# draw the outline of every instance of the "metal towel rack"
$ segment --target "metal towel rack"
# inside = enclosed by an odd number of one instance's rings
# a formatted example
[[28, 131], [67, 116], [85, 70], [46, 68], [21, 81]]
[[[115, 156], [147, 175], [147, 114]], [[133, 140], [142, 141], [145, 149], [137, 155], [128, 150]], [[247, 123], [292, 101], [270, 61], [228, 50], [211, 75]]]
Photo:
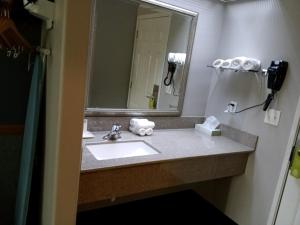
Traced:
[[208, 68], [219, 69], [221, 71], [225, 71], [227, 70], [235, 72], [250, 73], [248, 72], [252, 73], [256, 73], [256, 74], [260, 73], [264, 76], [267, 76], [267, 71], [266, 69], [256, 70], [245, 70], [241, 69], [225, 68], [217, 68], [211, 65], [207, 65]]

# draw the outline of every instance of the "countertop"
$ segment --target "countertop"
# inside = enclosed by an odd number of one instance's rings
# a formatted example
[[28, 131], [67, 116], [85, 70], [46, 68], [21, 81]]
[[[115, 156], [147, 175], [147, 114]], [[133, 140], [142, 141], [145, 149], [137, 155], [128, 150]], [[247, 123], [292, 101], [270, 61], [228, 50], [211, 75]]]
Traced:
[[255, 150], [254, 149], [236, 142], [223, 136], [215, 136], [213, 137], [195, 130], [196, 129], [163, 129], [161, 130], [155, 130], [153, 135], [141, 137], [127, 131], [123, 131], [121, 135], [122, 138], [114, 142], [123, 141], [127, 141], [140, 140], [144, 141], [158, 150], [161, 154], [115, 159], [103, 160], [99, 161], [93, 156], [85, 146], [86, 143], [99, 143], [112, 142], [110, 141], [105, 141], [101, 138], [109, 132], [93, 132], [96, 138], [90, 139], [83, 139], [83, 152], [82, 156], [81, 173], [85, 172], [132, 166], [142, 164], [155, 163], [172, 160], [179, 160], [197, 157], [206, 157], [242, 153], [249, 153]]

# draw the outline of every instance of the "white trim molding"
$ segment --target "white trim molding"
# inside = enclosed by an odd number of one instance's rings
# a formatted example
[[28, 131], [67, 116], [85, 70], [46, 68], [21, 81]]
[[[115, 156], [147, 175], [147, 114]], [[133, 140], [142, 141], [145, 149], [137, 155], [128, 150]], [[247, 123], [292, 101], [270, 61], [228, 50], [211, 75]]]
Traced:
[[282, 197], [289, 169], [290, 162], [289, 161], [291, 152], [296, 142], [300, 124], [300, 98], [299, 96], [298, 103], [295, 114], [289, 138], [282, 165], [281, 170], [276, 188], [276, 189], [268, 220], [267, 225], [274, 225], [276, 221], [277, 214], [280, 206], [280, 202]]
[[141, 2], [147, 3], [159, 6], [165, 8], [173, 10], [187, 15], [194, 16], [194, 17], [198, 16], [198, 13], [185, 9], [172, 5], [155, 0], [141, 0]]

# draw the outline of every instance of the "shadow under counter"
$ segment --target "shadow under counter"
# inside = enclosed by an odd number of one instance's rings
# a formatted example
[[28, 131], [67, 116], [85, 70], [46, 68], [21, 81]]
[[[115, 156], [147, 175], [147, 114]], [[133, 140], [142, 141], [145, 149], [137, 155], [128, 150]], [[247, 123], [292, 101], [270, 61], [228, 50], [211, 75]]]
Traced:
[[195, 192], [191, 190], [179, 192], [141, 200], [139, 200], [127, 203], [78, 213], [77, 218], [77, 225], [96, 225], [100, 224], [123, 225], [140, 224], [171, 225], [175, 224], [190, 225], [235, 225], [237, 224], [227, 217], [225, 215]]

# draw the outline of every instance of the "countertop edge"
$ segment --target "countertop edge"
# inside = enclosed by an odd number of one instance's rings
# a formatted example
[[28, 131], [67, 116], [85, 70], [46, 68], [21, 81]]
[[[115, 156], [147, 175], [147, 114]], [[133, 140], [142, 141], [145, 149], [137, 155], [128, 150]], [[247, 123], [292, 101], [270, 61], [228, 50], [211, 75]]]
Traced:
[[107, 167], [103, 168], [87, 169], [81, 169], [80, 175], [81, 174], [85, 174], [111, 170], [135, 167], [142, 166], [157, 164], [166, 163], [171, 162], [188, 160], [204, 158], [213, 158], [225, 156], [235, 155], [250, 154], [256, 151], [255, 150], [255, 149], [251, 150], [248, 150], [237, 152], [224, 153], [207, 155], [196, 156], [168, 159], [157, 160], [144, 162], [128, 164], [129, 165], [122, 165]]

